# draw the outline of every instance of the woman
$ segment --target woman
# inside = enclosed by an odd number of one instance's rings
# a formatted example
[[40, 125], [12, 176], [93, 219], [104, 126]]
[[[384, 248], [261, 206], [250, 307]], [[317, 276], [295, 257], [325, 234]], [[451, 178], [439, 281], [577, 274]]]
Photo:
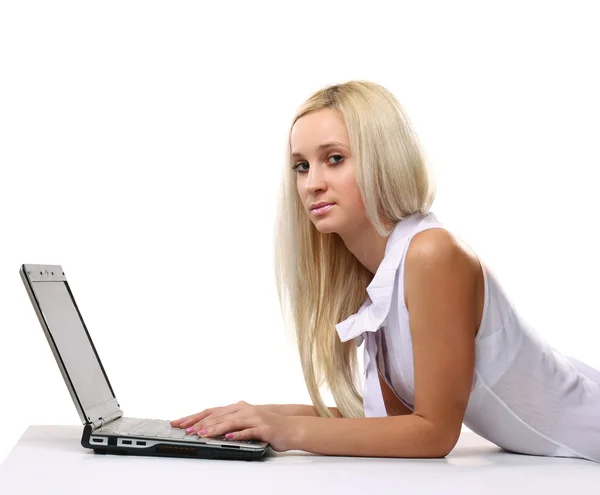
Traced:
[[[295, 449], [326, 455], [405, 457], [445, 457], [456, 445], [463, 422], [473, 431], [508, 451], [535, 455], [586, 458], [600, 463], [600, 372], [551, 348], [517, 313], [493, 274], [464, 243], [445, 229], [430, 210], [435, 194], [435, 184], [409, 120], [392, 94], [378, 84], [362, 81], [353, 81], [319, 90], [300, 108], [290, 129], [288, 170], [283, 175], [277, 234], [277, 279], [282, 310], [290, 309], [306, 383], [314, 405], [251, 405], [245, 402], [210, 409], [173, 421], [171, 425], [202, 436], [224, 435], [235, 440], [257, 439], [269, 442], [276, 451]], [[358, 389], [356, 347], [364, 341], [365, 385], [362, 396]], [[326, 408], [319, 392], [318, 384], [327, 383], [338, 407]]]

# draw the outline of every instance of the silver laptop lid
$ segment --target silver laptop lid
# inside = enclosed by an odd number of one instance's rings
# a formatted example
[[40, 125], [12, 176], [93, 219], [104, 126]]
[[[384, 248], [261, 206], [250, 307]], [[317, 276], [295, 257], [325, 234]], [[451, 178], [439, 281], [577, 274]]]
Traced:
[[23, 264], [20, 270], [20, 274], [57, 363], [83, 423], [90, 423], [97, 427], [121, 415], [120, 407], [77, 306], [61, 265], [47, 265]]

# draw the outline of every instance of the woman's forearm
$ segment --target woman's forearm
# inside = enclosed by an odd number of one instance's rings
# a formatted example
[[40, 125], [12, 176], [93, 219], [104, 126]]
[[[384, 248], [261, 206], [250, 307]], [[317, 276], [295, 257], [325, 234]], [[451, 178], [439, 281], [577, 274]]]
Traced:
[[458, 439], [458, 435], [451, 435], [441, 431], [424, 418], [414, 414], [389, 417], [359, 418], [336, 418], [304, 417], [289, 418], [292, 422], [292, 431], [296, 432], [289, 450], [300, 450], [323, 455], [414, 458], [437, 458], [446, 456], [454, 447]]

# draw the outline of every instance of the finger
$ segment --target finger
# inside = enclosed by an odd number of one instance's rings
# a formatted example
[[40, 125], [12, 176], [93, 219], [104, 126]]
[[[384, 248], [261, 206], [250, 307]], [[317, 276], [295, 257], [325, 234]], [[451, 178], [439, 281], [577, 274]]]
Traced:
[[181, 424], [187, 417], [183, 417], [176, 420], [172, 420], [170, 423], [171, 426], [175, 427], [179, 427]]
[[198, 432], [201, 430], [210, 430], [215, 428], [224, 424], [231, 424], [232, 421], [244, 421], [252, 423], [252, 421], [256, 421], [256, 414], [253, 414], [254, 411], [253, 406], [247, 405], [245, 406], [238, 403], [227, 407], [217, 413], [211, 415], [196, 423], [187, 429], [188, 433], [193, 432]]
[[232, 432], [245, 430], [244, 429], [256, 427], [256, 425], [249, 422], [245, 419], [241, 418], [233, 418], [215, 425], [206, 427], [204, 425], [198, 432], [199, 437], [211, 437], [223, 435]]
[[204, 421], [209, 420], [214, 420], [233, 413], [240, 409], [240, 406], [236, 404], [208, 409], [200, 413], [187, 417], [180, 425], [181, 428], [195, 428]]
[[225, 435], [228, 440], [233, 441], [258, 440], [263, 440], [261, 432], [259, 428], [249, 428], [244, 430], [228, 433]]
[[198, 413], [175, 420], [171, 422], [171, 426], [176, 427], [184, 427], [187, 425], [192, 424], [203, 419], [207, 417], [215, 411], [215, 407], [210, 409], [206, 409]]
[[213, 413], [201, 419], [194, 423], [191, 422], [186, 424], [188, 431], [198, 431], [202, 429], [207, 429], [213, 426], [230, 420], [239, 414], [246, 416], [248, 416], [248, 408], [238, 403], [227, 406], [216, 408]]
[[234, 411], [224, 414], [213, 414], [194, 424], [192, 427], [194, 430], [207, 429], [211, 427], [214, 427], [225, 422], [230, 421], [236, 418], [239, 411]]

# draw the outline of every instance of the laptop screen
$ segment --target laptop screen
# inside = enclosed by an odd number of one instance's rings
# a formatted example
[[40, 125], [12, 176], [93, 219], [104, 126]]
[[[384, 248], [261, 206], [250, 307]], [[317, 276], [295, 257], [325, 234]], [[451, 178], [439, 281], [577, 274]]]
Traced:
[[59, 281], [32, 281], [32, 285], [43, 315], [84, 411], [88, 411], [96, 406], [114, 398], [84, 327], [65, 282]]

